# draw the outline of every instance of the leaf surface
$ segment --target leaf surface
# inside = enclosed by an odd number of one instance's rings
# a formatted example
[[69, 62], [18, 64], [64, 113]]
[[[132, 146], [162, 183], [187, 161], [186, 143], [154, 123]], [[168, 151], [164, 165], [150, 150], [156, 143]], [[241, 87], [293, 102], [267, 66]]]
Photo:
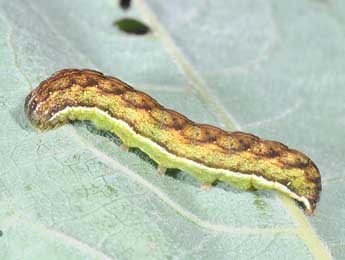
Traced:
[[[344, 141], [345, 53], [345, 21], [342, 16], [345, 6], [341, 1], [271, 1], [267, 0], [247, 1], [179, 1], [136, 0], [127, 11], [119, 8], [118, 1], [88, 1], [0, 0], [0, 117], [2, 121], [0, 128], [0, 259], [68, 259], [283, 259], [342, 258], [345, 253], [343, 239], [345, 235], [344, 218], [345, 145]], [[267, 139], [278, 140], [309, 155], [318, 166], [322, 174], [323, 190], [316, 217], [307, 217], [291, 200], [270, 191], [243, 192], [220, 183], [210, 192], [201, 191], [198, 183], [186, 173], [172, 170], [166, 177], [159, 176], [152, 161], [137, 149], [125, 154], [119, 147], [121, 142], [116, 136], [96, 130], [92, 124], [86, 122], [74, 123], [46, 133], [39, 133], [29, 125], [23, 113], [24, 97], [43, 80], [57, 70], [71, 67], [95, 69], [117, 77], [152, 96], [165, 106], [177, 110], [197, 122], [217, 125], [228, 130], [243, 130]], [[126, 17], [136, 19], [151, 27], [151, 33], [142, 36], [126, 34], [112, 24]]]

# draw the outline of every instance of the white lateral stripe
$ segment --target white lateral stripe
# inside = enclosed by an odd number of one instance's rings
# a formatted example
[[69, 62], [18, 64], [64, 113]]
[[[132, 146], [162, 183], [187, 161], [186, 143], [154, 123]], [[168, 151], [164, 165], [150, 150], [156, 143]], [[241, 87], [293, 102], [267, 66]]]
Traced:
[[300, 196], [290, 190], [285, 186], [278, 182], [269, 181], [262, 177], [251, 174], [243, 174], [239, 172], [235, 172], [225, 169], [218, 169], [209, 167], [189, 159], [179, 157], [169, 152], [164, 148], [151, 140], [135, 132], [126, 122], [112, 117], [106, 112], [96, 107], [94, 108], [78, 106], [79, 107], [71, 107], [67, 106], [62, 110], [53, 115], [48, 121], [53, 121], [57, 117], [62, 114], [68, 113], [70, 111], [94, 111], [103, 115], [109, 120], [122, 125], [135, 136], [139, 139], [150, 145], [154, 147], [163, 153], [177, 160], [183, 161], [185, 163], [198, 167], [198, 168], [214, 172], [214, 173], [223, 174], [239, 178], [255, 179], [259, 183], [272, 186], [277, 190], [287, 194], [291, 197], [303, 203], [308, 210], [312, 210], [309, 202], [304, 196]]

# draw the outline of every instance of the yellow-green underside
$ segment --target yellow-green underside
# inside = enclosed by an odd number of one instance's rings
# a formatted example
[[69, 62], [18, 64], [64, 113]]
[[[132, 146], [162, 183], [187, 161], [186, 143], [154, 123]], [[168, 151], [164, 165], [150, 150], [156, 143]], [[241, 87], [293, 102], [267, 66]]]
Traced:
[[244, 174], [223, 169], [217, 169], [206, 166], [188, 159], [179, 157], [167, 151], [162, 147], [155, 143], [151, 140], [136, 133], [134, 131], [126, 122], [113, 118], [109, 115], [101, 110], [96, 108], [76, 107], [67, 107], [63, 110], [62, 110], [53, 116], [49, 121], [54, 122], [55, 120], [64, 121], [67, 119], [74, 120], [89, 120], [93, 122], [98, 129], [107, 130], [115, 134], [129, 147], [137, 147], [147, 154], [159, 165], [165, 168], [176, 168], [184, 171], [192, 175], [200, 181], [200, 182], [210, 184], [217, 180], [222, 181], [240, 189], [249, 189], [253, 187], [257, 189], [273, 189], [281, 192], [304, 203], [307, 208], [311, 207], [304, 197], [301, 197], [279, 184], [251, 174]]

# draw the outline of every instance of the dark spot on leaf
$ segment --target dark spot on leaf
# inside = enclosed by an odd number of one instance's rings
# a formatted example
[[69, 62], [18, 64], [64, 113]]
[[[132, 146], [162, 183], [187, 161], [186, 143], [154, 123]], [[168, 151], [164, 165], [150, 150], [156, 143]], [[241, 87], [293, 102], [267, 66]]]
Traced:
[[0, 237], [4, 236], [3, 235], [3, 233], [0, 229]]
[[114, 26], [118, 27], [119, 29], [120, 30], [126, 33], [130, 34], [143, 35], [149, 33], [151, 30], [148, 26], [141, 22], [135, 19], [129, 18], [124, 18], [114, 22]]
[[130, 8], [131, 0], [120, 0], [120, 7], [124, 10], [126, 10]]
[[25, 191], [31, 191], [32, 187], [31, 189], [31, 185], [25, 185], [24, 188]]
[[256, 196], [255, 200], [254, 198], [254, 203], [255, 207], [256, 207], [261, 210], [263, 210], [267, 207], [267, 203], [258, 196]]
[[115, 193], [116, 192], [115, 188], [114, 188], [111, 186], [107, 185], [106, 187], [109, 192], [111, 193]]

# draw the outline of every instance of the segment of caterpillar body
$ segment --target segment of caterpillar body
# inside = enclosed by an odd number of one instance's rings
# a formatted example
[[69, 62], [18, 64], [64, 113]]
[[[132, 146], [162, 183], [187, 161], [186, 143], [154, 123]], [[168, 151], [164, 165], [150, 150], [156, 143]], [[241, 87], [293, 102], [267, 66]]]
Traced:
[[44, 81], [25, 98], [25, 112], [33, 125], [42, 130], [50, 129], [72, 120], [89, 120], [94, 122], [97, 128], [113, 132], [121, 139], [126, 147], [138, 147], [150, 156], [159, 166], [159, 172], [164, 173], [165, 168], [178, 168], [193, 175], [203, 183], [203, 187], [208, 188], [214, 181], [219, 180], [241, 189], [273, 189], [283, 193], [300, 202], [304, 205], [307, 214], [313, 214], [321, 192], [321, 179], [319, 171], [315, 165], [307, 156], [280, 143], [261, 139], [253, 135], [241, 132], [227, 132], [216, 127], [203, 124], [197, 124], [184, 116], [172, 110], [166, 109], [150, 96], [133, 88], [116, 78], [104, 75], [100, 72], [89, 70], [66, 69], [55, 73], [51, 77]]

